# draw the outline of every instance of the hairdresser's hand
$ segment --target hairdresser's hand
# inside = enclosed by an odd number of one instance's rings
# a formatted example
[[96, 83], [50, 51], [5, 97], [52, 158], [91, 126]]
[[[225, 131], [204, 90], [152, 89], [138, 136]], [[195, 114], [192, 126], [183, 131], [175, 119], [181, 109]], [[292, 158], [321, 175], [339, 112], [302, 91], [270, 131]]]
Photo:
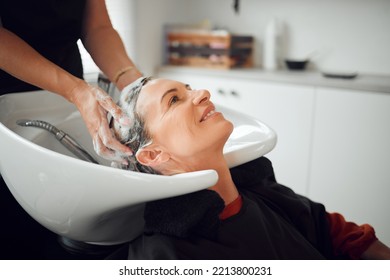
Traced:
[[110, 130], [107, 118], [107, 113], [111, 114], [115, 121], [124, 126], [130, 125], [131, 121], [115, 103], [109, 95], [99, 88], [90, 85], [84, 82], [81, 82], [73, 89], [71, 94], [72, 96], [71, 100], [77, 107], [80, 112], [82, 117], [93, 140], [94, 148], [97, 154], [109, 160], [120, 162], [122, 162], [124, 155], [132, 155], [130, 148], [120, 143], [114, 136], [111, 130]]

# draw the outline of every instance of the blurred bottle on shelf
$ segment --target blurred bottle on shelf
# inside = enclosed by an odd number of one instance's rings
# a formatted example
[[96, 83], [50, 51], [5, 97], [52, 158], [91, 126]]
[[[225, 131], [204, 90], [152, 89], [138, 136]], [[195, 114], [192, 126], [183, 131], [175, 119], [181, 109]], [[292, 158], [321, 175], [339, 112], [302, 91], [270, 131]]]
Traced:
[[280, 68], [280, 64], [282, 52], [283, 35], [282, 26], [281, 22], [274, 16], [267, 24], [265, 30], [264, 36], [263, 55], [263, 68], [266, 70], [276, 70]]

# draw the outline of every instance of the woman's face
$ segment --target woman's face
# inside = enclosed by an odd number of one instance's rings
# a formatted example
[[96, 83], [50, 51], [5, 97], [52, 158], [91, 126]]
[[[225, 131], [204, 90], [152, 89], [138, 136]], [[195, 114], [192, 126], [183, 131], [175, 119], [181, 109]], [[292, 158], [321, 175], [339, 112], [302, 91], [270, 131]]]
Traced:
[[[227, 140], [233, 129], [232, 123], [226, 120], [221, 112], [216, 112], [213, 104], [210, 100], [210, 93], [206, 90], [199, 90], [193, 89], [188, 85], [176, 81], [165, 79], [155, 79], [148, 82], [142, 89], [138, 99], [136, 111], [144, 117], [146, 128], [151, 136], [153, 145], [157, 146], [163, 151], [169, 154], [170, 158], [184, 165], [199, 164], [200, 161], [211, 160], [215, 153], [222, 153], [223, 147]], [[188, 169], [194, 168], [189, 166]]]

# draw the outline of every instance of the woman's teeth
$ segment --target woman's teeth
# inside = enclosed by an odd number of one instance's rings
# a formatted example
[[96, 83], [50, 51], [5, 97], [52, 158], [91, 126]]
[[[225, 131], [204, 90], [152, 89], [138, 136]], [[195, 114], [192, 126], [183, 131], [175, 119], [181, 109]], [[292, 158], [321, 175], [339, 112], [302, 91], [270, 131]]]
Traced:
[[215, 110], [212, 110], [201, 120], [204, 121], [214, 114], [215, 112]]

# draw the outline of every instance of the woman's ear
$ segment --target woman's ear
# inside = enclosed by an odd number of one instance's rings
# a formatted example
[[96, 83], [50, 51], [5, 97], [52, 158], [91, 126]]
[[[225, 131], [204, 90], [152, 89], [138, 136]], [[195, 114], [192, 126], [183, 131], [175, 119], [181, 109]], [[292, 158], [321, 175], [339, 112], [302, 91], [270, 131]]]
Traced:
[[166, 162], [170, 159], [170, 154], [152, 144], [140, 149], [136, 154], [136, 157], [139, 163], [143, 164], [142, 165], [154, 167]]

